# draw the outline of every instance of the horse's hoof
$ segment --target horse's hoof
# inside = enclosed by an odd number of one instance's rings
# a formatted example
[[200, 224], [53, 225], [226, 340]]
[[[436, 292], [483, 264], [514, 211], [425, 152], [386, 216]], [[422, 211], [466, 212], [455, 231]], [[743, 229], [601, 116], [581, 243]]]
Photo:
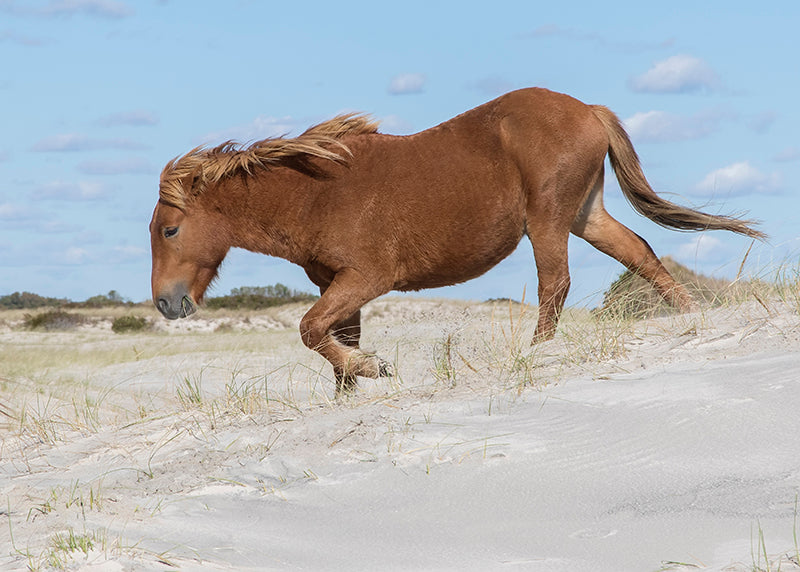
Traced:
[[357, 376], [350, 374], [338, 374], [336, 377], [336, 394], [337, 398], [346, 395], [350, 395], [356, 392], [358, 385]]
[[389, 363], [383, 360], [379, 360], [379, 377], [394, 377], [394, 370], [393, 366]]

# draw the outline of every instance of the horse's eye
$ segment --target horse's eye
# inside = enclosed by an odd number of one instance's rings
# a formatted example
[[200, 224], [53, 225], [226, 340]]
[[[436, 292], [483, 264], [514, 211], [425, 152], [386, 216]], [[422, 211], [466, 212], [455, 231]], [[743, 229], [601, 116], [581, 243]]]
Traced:
[[164, 237], [167, 238], [171, 238], [177, 235], [178, 233], [179, 227], [175, 226], [171, 227], [168, 227], [164, 228], [163, 233]]

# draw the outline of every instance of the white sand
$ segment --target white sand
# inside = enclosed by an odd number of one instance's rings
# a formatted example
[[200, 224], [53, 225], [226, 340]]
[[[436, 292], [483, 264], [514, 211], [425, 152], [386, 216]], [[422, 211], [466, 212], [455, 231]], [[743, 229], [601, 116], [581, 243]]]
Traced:
[[[0, 428], [0, 570], [22, 570], [51, 563], [82, 570], [327, 570], [540, 570], [544, 571], [751, 570], [758, 567], [784, 570], [800, 570], [793, 533], [800, 480], [800, 323], [796, 310], [775, 302], [766, 309], [757, 303], [644, 322], [626, 330], [577, 318], [565, 320], [555, 341], [529, 349], [534, 316], [498, 305], [392, 299], [375, 301], [365, 314], [364, 344], [396, 364], [398, 379], [364, 380], [356, 397], [334, 403], [328, 365], [301, 345], [295, 326], [303, 309], [289, 308], [243, 325], [229, 319], [226, 333], [209, 333], [211, 315], [169, 326], [182, 331], [121, 337], [99, 327], [80, 335], [81, 344], [120, 352], [120, 358], [104, 365], [79, 363], [7, 380], [5, 405], [18, 415], [21, 405], [49, 420], [38, 435], [29, 415], [23, 432], [17, 420]], [[8, 327], [0, 336], [5, 347], [71, 343], [76, 334], [27, 334]], [[89, 551], [56, 549], [55, 534], [65, 538], [72, 536], [95, 539]], [[69, 404], [67, 384], [75, 396], [93, 396], [97, 407]], [[186, 380], [200, 388], [200, 403], [192, 404]]]

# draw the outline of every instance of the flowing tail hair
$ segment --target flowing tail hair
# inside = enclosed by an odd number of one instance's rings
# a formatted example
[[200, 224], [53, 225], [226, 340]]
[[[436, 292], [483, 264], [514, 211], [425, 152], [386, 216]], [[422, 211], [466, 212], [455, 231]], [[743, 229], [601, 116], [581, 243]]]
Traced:
[[712, 215], [677, 205], [661, 198], [652, 189], [641, 168], [639, 159], [629, 137], [617, 116], [605, 106], [594, 105], [590, 108], [604, 126], [609, 138], [609, 159], [623, 193], [635, 210], [647, 218], [664, 227], [687, 231], [716, 230], [726, 230], [764, 241], [768, 235], [752, 228], [756, 221], [744, 220], [734, 216]]

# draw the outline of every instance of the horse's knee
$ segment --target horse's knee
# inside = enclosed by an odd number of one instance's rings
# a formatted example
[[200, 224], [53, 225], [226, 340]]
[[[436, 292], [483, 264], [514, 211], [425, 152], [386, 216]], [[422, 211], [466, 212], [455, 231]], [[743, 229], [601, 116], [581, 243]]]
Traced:
[[301, 339], [306, 347], [313, 350], [318, 351], [320, 348], [324, 339], [327, 334], [327, 327], [323, 327], [318, 320], [306, 316], [301, 320], [299, 328], [301, 337]]

